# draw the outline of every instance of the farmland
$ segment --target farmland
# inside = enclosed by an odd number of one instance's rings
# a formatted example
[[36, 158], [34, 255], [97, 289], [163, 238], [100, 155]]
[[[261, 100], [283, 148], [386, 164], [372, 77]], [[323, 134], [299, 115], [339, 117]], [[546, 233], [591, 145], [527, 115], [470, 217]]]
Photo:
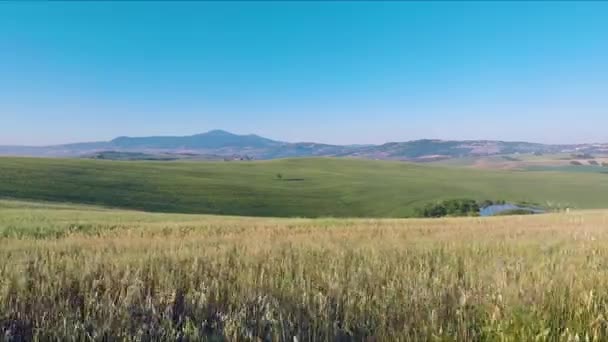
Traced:
[[87, 206], [9, 201], [0, 201], [0, 331], [5, 339], [74, 340], [295, 340], [395, 340], [480, 341], [565, 340], [605, 340], [608, 336], [608, 323], [605, 319], [608, 249], [608, 212], [599, 210], [520, 217], [419, 219], [289, 219], [143, 213]]
[[425, 165], [396, 162], [330, 158], [309, 158], [243, 162], [132, 162], [67, 159], [17, 158], [0, 158], [0, 197], [7, 198], [102, 205], [110, 207], [162, 212], [280, 217], [408, 217], [414, 214], [415, 209], [427, 203], [446, 199], [463, 198], [534, 202], [550, 208], [570, 207], [584, 209], [608, 208], [608, 175], [600, 173], [577, 173], [542, 171], [489, 170]]
[[608, 211], [602, 209], [565, 211], [532, 216], [408, 219], [419, 206], [449, 198], [500, 199], [541, 203], [550, 208], [608, 208], [608, 176], [602, 173], [494, 170], [350, 159], [289, 159], [268, 161], [196, 162], [107, 161], [68, 159], [0, 158], [0, 217], [0, 335], [9, 340], [227, 340], [300, 341], [337, 340], [504, 341], [539, 340], [543, 341], [598, 340], [608, 339], [608, 323], [605, 319], [608, 249]]
[[608, 173], [608, 158], [603, 154], [594, 155], [586, 154], [564, 153], [555, 153], [538, 155], [530, 154], [512, 154], [485, 156], [472, 156], [448, 159], [432, 162], [430, 164], [435, 165], [465, 167], [490, 170], [548, 171], [563, 172], [575, 172]]

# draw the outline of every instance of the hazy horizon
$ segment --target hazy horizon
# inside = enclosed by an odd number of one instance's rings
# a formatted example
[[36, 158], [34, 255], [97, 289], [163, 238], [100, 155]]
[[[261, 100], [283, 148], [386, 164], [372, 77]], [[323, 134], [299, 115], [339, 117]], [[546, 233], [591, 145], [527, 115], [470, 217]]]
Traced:
[[255, 134], [275, 140], [335, 144], [375, 144], [422, 139], [523, 141], [558, 144], [608, 142], [608, 98], [604, 93], [608, 86], [608, 20], [608, 3], [596, 2], [455, 2], [266, 2], [262, 3], [170, 2], [69, 2], [65, 3], [1, 2], [0, 15], [0, 145], [43, 146], [68, 143], [110, 140], [119, 136], [185, 136], [218, 129], [240, 134]]
[[70, 141], [61, 143], [36, 145], [32, 144], [24, 144], [20, 145], [10, 144], [0, 144], [0, 146], [9, 147], [9, 146], [20, 147], [44, 147], [66, 145], [78, 143], [84, 143], [107, 142], [117, 138], [127, 137], [129, 138], [152, 137], [184, 137], [208, 133], [212, 131], [222, 131], [237, 135], [256, 135], [265, 138], [281, 142], [290, 143], [313, 143], [333, 145], [343, 146], [354, 145], [379, 145], [396, 142], [404, 142], [420, 140], [464, 141], [492, 141], [515, 142], [535, 143], [551, 145], [565, 145], [588, 144], [607, 144], [608, 141], [593, 141], [575, 142], [553, 143], [548, 143], [535, 141], [519, 140], [487, 139], [483, 138], [471, 139], [466, 138], [460, 139], [445, 139], [438, 137], [427, 137], [414, 139], [398, 140], [392, 140], [376, 143], [357, 143], [357, 142], [342, 144], [339, 143], [335, 144], [321, 141], [299, 140], [291, 140], [261, 135], [254, 132], [236, 132], [220, 128], [216, 128], [208, 131], [188, 134], [166, 134], [145, 136], [125, 135], [118, 135], [107, 139], [75, 141]]

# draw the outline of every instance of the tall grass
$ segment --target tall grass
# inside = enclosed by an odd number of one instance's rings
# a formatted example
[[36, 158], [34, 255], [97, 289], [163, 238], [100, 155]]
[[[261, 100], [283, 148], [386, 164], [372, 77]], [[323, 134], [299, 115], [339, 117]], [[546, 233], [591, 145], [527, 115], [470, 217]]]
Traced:
[[185, 215], [165, 215], [86, 209], [0, 206], [0, 320], [0, 340], [187, 340], [316, 341], [322, 340], [493, 341], [579, 341], [608, 339], [606, 312], [608, 305], [608, 212], [583, 212], [522, 217], [472, 218], [424, 220], [349, 220], [257, 219]]

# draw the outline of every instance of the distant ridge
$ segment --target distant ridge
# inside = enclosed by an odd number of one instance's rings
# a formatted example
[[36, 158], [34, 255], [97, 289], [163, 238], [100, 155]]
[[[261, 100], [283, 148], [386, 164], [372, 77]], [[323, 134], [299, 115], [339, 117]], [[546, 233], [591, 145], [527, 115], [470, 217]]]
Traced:
[[229, 147], [234, 148], [263, 148], [280, 145], [283, 143], [255, 135], [239, 135], [221, 130], [213, 130], [205, 133], [188, 136], [166, 136], [144, 137], [119, 137], [109, 142], [113, 147], [120, 148], [165, 149], [208, 149], [225, 148]]
[[16, 146], [0, 146], [0, 155], [51, 157], [80, 157], [102, 152], [115, 152], [161, 154], [165, 155], [186, 153], [217, 158], [223, 157], [242, 156], [246, 159], [274, 159], [278, 158], [322, 156], [333, 157], [349, 157], [371, 159], [420, 161], [425, 161], [463, 157], [521, 153], [555, 153], [559, 152], [578, 153], [608, 154], [608, 144], [586, 144], [554, 145], [524, 142], [513, 142], [486, 140], [469, 140], [461, 141], [426, 139], [402, 142], [390, 142], [379, 145], [334, 145], [311, 142], [290, 143], [270, 139], [253, 134], [241, 135], [222, 130], [212, 130], [204, 133], [187, 136], [161, 136], [135, 137], [121, 136], [110, 141], [77, 143], [42, 147]]

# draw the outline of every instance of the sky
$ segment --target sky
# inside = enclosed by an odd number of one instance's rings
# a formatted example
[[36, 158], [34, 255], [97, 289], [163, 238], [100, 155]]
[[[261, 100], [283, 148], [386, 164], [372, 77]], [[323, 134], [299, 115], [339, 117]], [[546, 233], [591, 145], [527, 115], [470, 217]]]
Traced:
[[552, 143], [608, 142], [608, 2], [338, 2], [0, 2], [0, 145], [43, 145], [73, 142], [108, 140], [118, 136], [190, 135], [218, 128], [241, 134], [252, 133], [284, 141], [309, 141], [340, 144], [365, 144], [426, 138], [519, 140]]

